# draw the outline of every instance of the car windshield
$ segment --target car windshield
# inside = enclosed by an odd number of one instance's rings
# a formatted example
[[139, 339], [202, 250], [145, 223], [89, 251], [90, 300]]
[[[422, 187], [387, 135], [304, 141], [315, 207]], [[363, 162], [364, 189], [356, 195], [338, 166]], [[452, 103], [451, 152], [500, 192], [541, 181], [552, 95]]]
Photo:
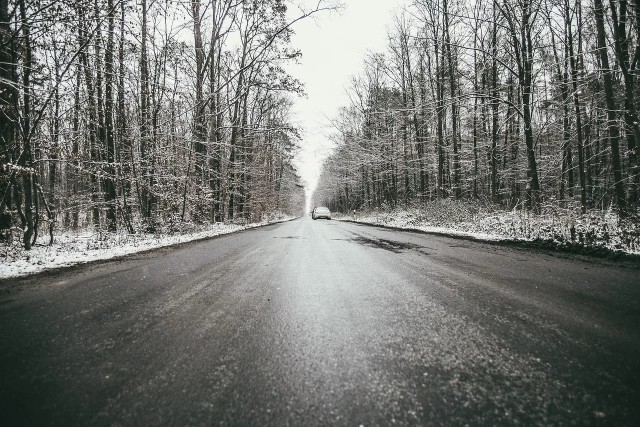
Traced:
[[329, 211], [329, 209], [325, 207], [319, 207], [317, 208], [316, 209], [316, 213], [328, 213]]

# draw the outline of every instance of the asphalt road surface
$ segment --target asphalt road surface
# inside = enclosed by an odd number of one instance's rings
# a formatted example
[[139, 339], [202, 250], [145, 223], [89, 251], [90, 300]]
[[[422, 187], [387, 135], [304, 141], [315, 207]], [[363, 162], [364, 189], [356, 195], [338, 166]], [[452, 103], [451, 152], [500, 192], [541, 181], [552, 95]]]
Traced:
[[0, 425], [366, 425], [480, 425], [515, 424], [640, 425], [640, 267], [587, 258], [564, 258], [536, 251], [409, 232], [401, 232], [343, 222], [302, 219], [113, 261], [0, 284]]

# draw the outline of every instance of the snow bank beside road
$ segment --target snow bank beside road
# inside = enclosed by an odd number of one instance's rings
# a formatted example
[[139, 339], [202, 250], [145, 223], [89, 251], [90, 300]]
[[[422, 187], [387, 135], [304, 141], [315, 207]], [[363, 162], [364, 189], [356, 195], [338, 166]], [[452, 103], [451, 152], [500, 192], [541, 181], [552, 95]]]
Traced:
[[31, 250], [27, 251], [17, 244], [8, 246], [0, 245], [0, 279], [18, 277], [41, 272], [47, 270], [80, 264], [98, 260], [107, 260], [131, 254], [187, 242], [209, 238], [242, 230], [294, 219], [288, 216], [281, 216], [276, 219], [247, 225], [227, 224], [219, 223], [202, 227], [183, 234], [154, 234], [96, 233], [70, 234], [56, 235], [53, 245], [48, 245], [49, 236], [42, 236]]
[[594, 211], [583, 215], [569, 212], [544, 212], [538, 216], [526, 211], [516, 210], [506, 212], [454, 201], [444, 200], [420, 207], [363, 212], [347, 215], [340, 215], [335, 218], [371, 224], [404, 229], [412, 229], [427, 232], [460, 236], [492, 241], [510, 241], [539, 242], [556, 248], [597, 249], [636, 255], [640, 255], [640, 224], [629, 221], [621, 221], [616, 214], [610, 211]]

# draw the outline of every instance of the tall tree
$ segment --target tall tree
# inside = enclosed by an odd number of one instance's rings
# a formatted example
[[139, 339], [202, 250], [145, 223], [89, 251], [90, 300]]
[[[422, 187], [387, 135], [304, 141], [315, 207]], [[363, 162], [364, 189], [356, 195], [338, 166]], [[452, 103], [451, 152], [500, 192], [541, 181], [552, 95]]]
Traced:
[[114, 85], [114, 44], [115, 22], [115, 8], [112, 0], [107, 0], [107, 6], [108, 10], [107, 17], [108, 25], [105, 55], [105, 142], [106, 159], [107, 163], [104, 181], [105, 193], [107, 229], [111, 231], [116, 231], [117, 227], [116, 208], [116, 188], [114, 180], [116, 175], [115, 167], [116, 155], [114, 129], [114, 114], [115, 116], [113, 85]]
[[24, 168], [22, 185], [24, 194], [24, 214], [25, 220], [23, 238], [23, 244], [25, 249], [29, 250], [32, 245], [32, 240], [35, 230], [35, 221], [33, 208], [34, 202], [34, 187], [33, 162], [31, 142], [32, 131], [31, 124], [31, 89], [32, 55], [31, 34], [29, 22], [27, 18], [26, 5], [24, 0], [20, 0], [19, 4], [20, 12], [21, 26], [23, 38], [24, 52], [22, 87], [23, 93], [23, 112], [21, 120], [22, 152], [18, 161], [18, 165]]
[[534, 46], [532, 37], [535, 23], [539, 9], [539, 4], [534, 4], [534, 0], [523, 0], [515, 7], [505, 0], [500, 7], [508, 24], [517, 67], [517, 76], [521, 92], [522, 116], [524, 128], [524, 136], [527, 153], [528, 169], [527, 174], [529, 178], [528, 198], [531, 208], [536, 211], [540, 210], [541, 193], [535, 149], [533, 125], [533, 108], [534, 104], [533, 93], [533, 78]]
[[609, 142], [611, 149], [613, 173], [616, 196], [620, 213], [623, 217], [627, 214], [625, 193], [619, 144], [620, 136], [619, 127], [617, 123], [616, 105], [612, 72], [609, 62], [606, 39], [604, 19], [604, 11], [602, 0], [594, 0], [594, 11], [596, 26], [597, 37], [596, 38], [604, 88], [607, 111]]
[[15, 143], [16, 125], [18, 118], [18, 99], [16, 65], [17, 60], [16, 43], [15, 36], [10, 24], [9, 5], [9, 0], [0, 0], [0, 190], [2, 197], [0, 205], [0, 213], [3, 217], [3, 227], [11, 226], [11, 216], [7, 211], [11, 209], [12, 182], [15, 176], [15, 171], [8, 166], [13, 160], [13, 148]]

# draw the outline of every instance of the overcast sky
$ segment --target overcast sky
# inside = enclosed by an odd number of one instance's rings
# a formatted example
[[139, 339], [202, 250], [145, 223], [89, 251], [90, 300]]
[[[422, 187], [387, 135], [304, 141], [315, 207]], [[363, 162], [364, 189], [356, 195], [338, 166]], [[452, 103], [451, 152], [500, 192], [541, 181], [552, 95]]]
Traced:
[[[406, 4], [406, 0], [343, 0], [344, 8], [337, 12], [323, 12], [315, 19], [307, 19], [296, 24], [294, 30], [293, 46], [301, 50], [303, 55], [298, 66], [287, 67], [293, 75], [304, 83], [308, 97], [304, 99], [297, 99], [295, 107], [297, 124], [304, 129], [303, 149], [298, 162], [300, 171], [307, 184], [313, 187], [319, 174], [322, 161], [327, 154], [331, 145], [327, 136], [332, 132], [330, 120], [336, 116], [340, 107], [347, 105], [348, 101], [345, 91], [351, 77], [360, 72], [367, 51], [383, 51], [387, 44], [387, 29], [391, 24], [394, 13], [401, 5]], [[316, 4], [317, 0], [301, 0], [309, 4]]]

